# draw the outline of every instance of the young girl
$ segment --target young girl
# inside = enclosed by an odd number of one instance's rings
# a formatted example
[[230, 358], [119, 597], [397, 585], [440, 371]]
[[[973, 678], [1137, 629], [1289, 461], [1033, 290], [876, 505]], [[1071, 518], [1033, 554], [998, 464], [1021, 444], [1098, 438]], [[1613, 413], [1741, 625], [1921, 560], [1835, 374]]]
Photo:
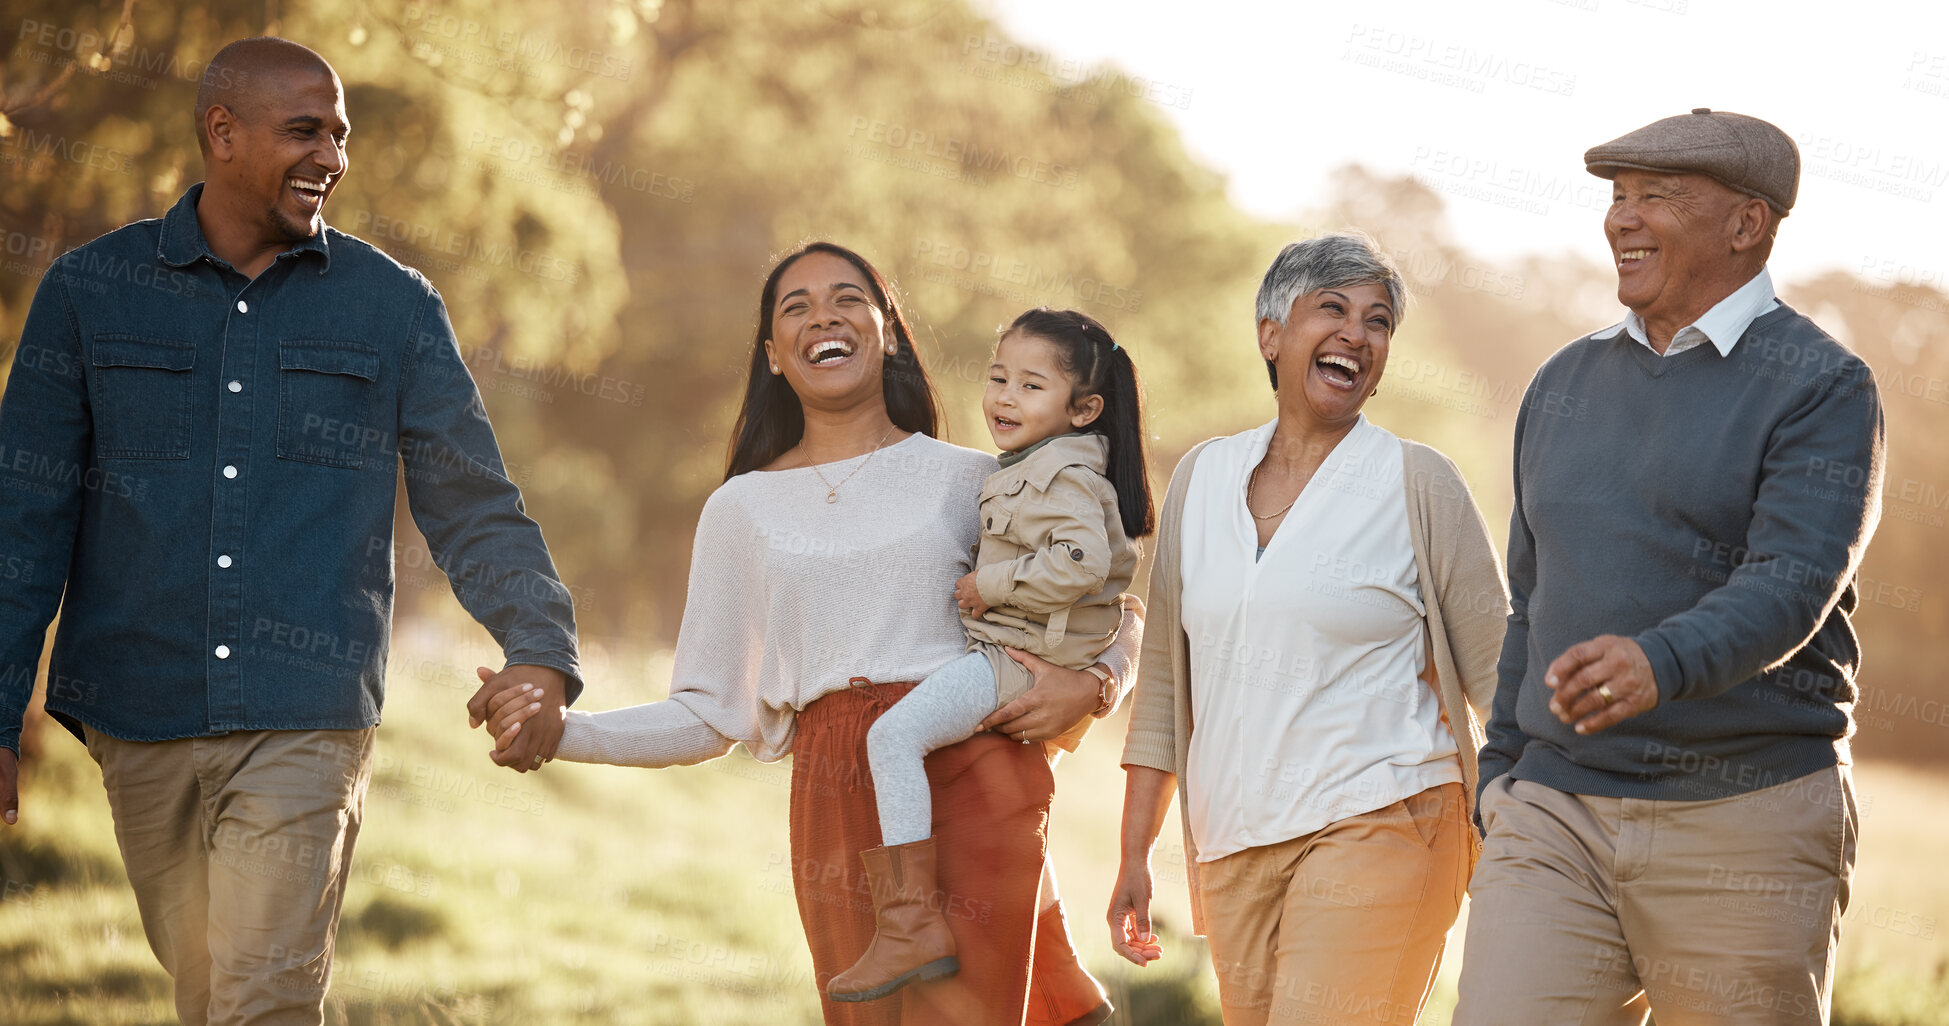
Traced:
[[955, 945], [936, 893], [930, 792], [922, 761], [929, 752], [970, 737], [985, 717], [1029, 689], [1031, 676], [1003, 650], [1018, 647], [1071, 670], [1090, 667], [1115, 638], [1138, 555], [1133, 540], [1151, 533], [1155, 517], [1147, 478], [1139, 386], [1131, 360], [1100, 323], [1081, 313], [1037, 308], [1020, 315], [998, 340], [982, 409], [1000, 455], [1001, 469], [987, 479], [980, 495], [980, 538], [974, 571], [959, 579], [954, 592], [969, 638], [969, 653], [932, 674], [875, 721], [866, 737], [884, 846], [861, 852], [875, 909], [876, 934], [857, 963], [831, 980], [826, 992], [833, 1001], [867, 1001], [890, 995], [909, 983], [957, 972]]

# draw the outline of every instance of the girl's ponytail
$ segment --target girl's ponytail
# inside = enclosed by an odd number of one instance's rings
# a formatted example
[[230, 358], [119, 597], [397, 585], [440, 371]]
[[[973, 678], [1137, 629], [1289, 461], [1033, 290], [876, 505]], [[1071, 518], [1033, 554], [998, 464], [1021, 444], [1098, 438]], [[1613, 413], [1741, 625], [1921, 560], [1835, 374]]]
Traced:
[[1142, 405], [1142, 389], [1127, 349], [1113, 344], [1108, 358], [1103, 391], [1105, 409], [1092, 426], [1109, 438], [1107, 475], [1117, 494], [1125, 535], [1133, 539], [1148, 536], [1155, 531], [1155, 511], [1147, 471], [1147, 454]]

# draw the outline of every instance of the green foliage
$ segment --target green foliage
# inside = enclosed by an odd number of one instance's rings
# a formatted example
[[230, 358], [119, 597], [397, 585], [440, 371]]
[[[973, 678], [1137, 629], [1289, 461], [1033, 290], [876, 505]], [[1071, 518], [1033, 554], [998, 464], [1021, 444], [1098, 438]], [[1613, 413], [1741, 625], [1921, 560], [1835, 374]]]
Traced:
[[[352, 165], [326, 216], [425, 272], [443, 293], [511, 464], [577, 598], [595, 706], [657, 696], [669, 663], [623, 655], [676, 630], [696, 513], [720, 477], [763, 275], [777, 254], [808, 238], [831, 238], [860, 249], [897, 280], [961, 445], [988, 446], [974, 409], [994, 329], [1029, 305], [1074, 306], [1102, 319], [1134, 355], [1149, 392], [1158, 483], [1191, 443], [1271, 419], [1275, 408], [1253, 344], [1253, 298], [1261, 271], [1284, 241], [1353, 224], [1377, 234], [1417, 293], [1370, 417], [1453, 456], [1499, 535], [1510, 508], [1509, 440], [1524, 385], [1549, 352], [1616, 316], [1608, 269], [1553, 254], [1493, 265], [1452, 234], [1433, 191], [1350, 167], [1290, 225], [1256, 223], [1229, 204], [1223, 180], [1186, 154], [1164, 110], [1101, 79], [1062, 80], [990, 57], [1001, 31], [959, 0], [561, 0], [557, 3], [137, 0], [125, 34], [122, 0], [16, 0], [0, 77], [0, 340], [15, 341], [33, 288], [54, 255], [131, 220], [160, 215], [201, 172], [190, 113], [201, 64], [226, 40], [271, 31], [321, 50], [347, 84]], [[479, 752], [452, 725], [466, 668], [435, 680], [398, 679], [387, 710], [390, 748], [408, 755], [377, 772], [360, 879], [348, 904], [335, 1022], [621, 1022], [663, 1008], [671, 1021], [813, 1021], [795, 913], [768, 860], [784, 850], [781, 771], [736, 758], [676, 778], [595, 771], [524, 778], [518, 793], [549, 811], [512, 818], [422, 783], [440, 773], [478, 773]], [[1949, 578], [1949, 450], [1934, 444], [1949, 397], [1949, 308], [1938, 292], [1837, 273], [1782, 292], [1868, 359], [1882, 383], [1891, 439], [1885, 516], [1865, 566], [1859, 627], [1867, 659], [1858, 751], [1940, 759], [1933, 725], [1904, 710], [1940, 694], [1949, 605], [1934, 582]], [[163, 1022], [168, 1003], [128, 897], [92, 765], [58, 737], [29, 776], [27, 826], [0, 839], [0, 872], [46, 889], [0, 904], [0, 1022]], [[1921, 1022], [1942, 1000], [1941, 970], [1903, 960], [1940, 946], [1857, 929], [1842, 954], [1873, 968], [1842, 973], [1837, 1022]], [[1211, 1016], [1203, 955], [1187, 939], [1162, 969], [1091, 965], [1126, 988], [1130, 1005]], [[1071, 921], [1091, 923], [1114, 856], [1114, 798], [1066, 808], [1090, 867]], [[402, 521], [402, 625], [458, 611]], [[1114, 738], [1094, 771], [1065, 764], [1065, 793], [1115, 796]], [[1949, 897], [1903, 889], [1881, 906], [1936, 909]], [[677, 952], [698, 943], [741, 960], [698, 967]], [[1919, 867], [1864, 865], [1863, 880], [1922, 878]], [[60, 78], [62, 65], [106, 51], [106, 63]], [[1901, 853], [1938, 849], [1934, 835], [1897, 842]], [[1914, 787], [1893, 804], [1919, 808], [1927, 789]]]
[[[31, 288], [52, 255], [128, 220], [160, 214], [201, 171], [189, 112], [202, 63], [224, 40], [270, 30], [320, 49], [342, 74], [353, 124], [350, 170], [326, 215], [425, 272], [442, 290], [508, 456], [575, 595], [586, 637], [670, 638], [680, 615], [691, 525], [721, 473], [763, 274], [778, 253], [813, 237], [858, 247], [897, 280], [948, 408], [953, 441], [986, 448], [976, 403], [993, 331], [1029, 305], [1074, 306], [1101, 318], [1133, 353], [1148, 389], [1159, 482], [1190, 443], [1269, 420], [1274, 406], [1253, 346], [1253, 298], [1261, 271], [1283, 242], [1351, 225], [1373, 231], [1401, 265], [1416, 295], [1372, 418], [1445, 450], [1462, 466], [1496, 532], [1509, 514], [1508, 439], [1528, 376], [1553, 349], [1616, 316], [1606, 268], [1552, 256], [1501, 267], [1479, 259], [1449, 230], [1438, 194], [1350, 166], [1294, 225], [1258, 224], [1229, 205], [1223, 179], [1188, 157], [1163, 108], [1122, 88], [1113, 68], [1054, 79], [960, 0], [800, 3], [584, 0], [521, 8], [463, 0], [398, 5], [320, 0], [268, 9], [253, 3], [137, 0], [128, 33], [116, 37], [120, 1], [26, 0], [3, 71], [13, 135], [0, 139], [0, 225], [15, 256], [0, 275], [0, 337], [16, 337]], [[1811, 309], [1914, 395], [1890, 397], [1891, 437], [1924, 436], [1939, 425], [1949, 319], [1936, 293], [1836, 276], [1805, 286]], [[1946, 571], [1939, 483], [1886, 520], [1868, 566], [1887, 594], [1862, 619], [1870, 649], [1889, 650], [1897, 637], [1949, 635], [1949, 604], [1921, 585]], [[1949, 481], [1949, 453], [1893, 445], [1890, 483]], [[403, 609], [453, 615], [444, 580], [434, 572], [404, 575]], [[77, 71], [40, 106], [14, 109], [70, 61], [107, 49], [107, 71]], [[402, 521], [402, 562], [426, 567], [411, 525]]]

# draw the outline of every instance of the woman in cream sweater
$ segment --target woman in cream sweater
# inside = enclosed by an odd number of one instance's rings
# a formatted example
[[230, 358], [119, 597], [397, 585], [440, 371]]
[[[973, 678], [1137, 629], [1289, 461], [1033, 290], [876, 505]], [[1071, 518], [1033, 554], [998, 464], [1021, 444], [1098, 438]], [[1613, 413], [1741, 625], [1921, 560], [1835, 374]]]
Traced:
[[1468, 881], [1478, 843], [1471, 823], [1475, 768], [1508, 606], [1498, 559], [1465, 483], [1446, 457], [1367, 422], [1360, 410], [1381, 380], [1406, 293], [1398, 272], [1363, 234], [1327, 235], [1285, 248], [1265, 276], [1258, 298], [1259, 342], [1277, 397], [1278, 417], [1260, 428], [1202, 444], [1180, 462], [1165, 502], [1150, 585], [1148, 633], [1123, 761], [1127, 772], [1121, 870], [1108, 910], [1114, 947], [1139, 966], [1162, 954], [1150, 927], [1150, 853], [1174, 790], [1181, 803], [1194, 930], [1208, 938], [1227, 1026], [1275, 1022], [1412, 1023], [1420, 1012]]
[[[706, 501], [697, 530], [668, 700], [604, 712], [567, 711], [556, 759], [649, 767], [693, 764], [720, 757], [740, 742], [763, 762], [792, 755], [790, 837], [794, 886], [819, 988], [858, 959], [875, 933], [874, 889], [862, 878], [860, 852], [882, 845], [864, 743], [871, 723], [921, 679], [965, 653], [966, 638], [953, 597], [956, 580], [970, 571], [982, 482], [999, 467], [994, 456], [936, 440], [937, 401], [892, 288], [872, 265], [848, 248], [816, 242], [781, 259], [763, 286], [743, 405], [724, 483]], [[1036, 678], [1029, 692], [983, 722], [989, 730], [935, 752], [927, 761], [938, 848], [938, 897], [959, 951], [959, 974], [866, 1003], [821, 1002], [827, 1024], [1007, 1026], [1101, 1022], [1112, 1010], [1075, 957], [1042, 862], [1053, 783], [1045, 745], [1114, 706], [1141, 642], [1141, 621], [1133, 610], [1097, 666], [1107, 679], [1022, 656]], [[505, 742], [531, 704], [512, 693], [490, 696], [491, 730]]]

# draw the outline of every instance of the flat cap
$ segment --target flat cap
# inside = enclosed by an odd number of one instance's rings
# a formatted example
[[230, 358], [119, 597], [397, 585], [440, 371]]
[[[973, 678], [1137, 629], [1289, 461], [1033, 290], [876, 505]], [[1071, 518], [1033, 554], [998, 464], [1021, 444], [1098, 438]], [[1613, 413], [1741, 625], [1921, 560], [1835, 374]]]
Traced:
[[1767, 121], [1739, 114], [1696, 108], [1689, 114], [1665, 118], [1585, 151], [1586, 170], [1600, 178], [1613, 179], [1619, 170], [1629, 169], [1664, 172], [1687, 172], [1705, 174], [1736, 190], [1763, 199], [1782, 216], [1790, 210], [1796, 198], [1800, 164], [1797, 147], [1787, 134]]

